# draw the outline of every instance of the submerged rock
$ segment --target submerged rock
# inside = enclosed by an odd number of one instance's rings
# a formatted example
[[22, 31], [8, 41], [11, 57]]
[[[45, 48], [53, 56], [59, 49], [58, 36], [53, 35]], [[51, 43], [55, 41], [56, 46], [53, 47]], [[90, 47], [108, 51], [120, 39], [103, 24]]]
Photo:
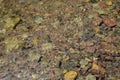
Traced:
[[4, 31], [9, 32], [13, 30], [19, 22], [20, 20], [20, 18], [18, 17], [10, 17], [6, 19], [5, 22], [6, 22], [4, 27], [3, 30], [6, 30]]
[[9, 52], [14, 51], [18, 49], [23, 43], [24, 42], [20, 40], [15, 37], [7, 37], [4, 42], [6, 47], [6, 53], [11, 53]]
[[43, 43], [42, 46], [42, 50], [45, 51], [49, 51], [53, 49], [54, 47], [55, 49], [55, 45], [51, 43]]
[[64, 75], [64, 79], [67, 80], [75, 80], [75, 79], [77, 76], [77, 72], [74, 71], [70, 71], [68, 72]]
[[86, 78], [86, 80], [96, 80], [96, 77], [94, 75], [88, 74]]

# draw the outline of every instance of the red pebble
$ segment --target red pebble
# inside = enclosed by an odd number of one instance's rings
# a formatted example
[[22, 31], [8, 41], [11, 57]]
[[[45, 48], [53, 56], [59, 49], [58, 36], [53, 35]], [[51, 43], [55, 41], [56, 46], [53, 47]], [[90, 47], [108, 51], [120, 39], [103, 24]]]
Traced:
[[103, 20], [104, 24], [105, 24], [109, 27], [113, 27], [117, 25], [116, 21], [113, 19], [106, 18], [104, 19]]

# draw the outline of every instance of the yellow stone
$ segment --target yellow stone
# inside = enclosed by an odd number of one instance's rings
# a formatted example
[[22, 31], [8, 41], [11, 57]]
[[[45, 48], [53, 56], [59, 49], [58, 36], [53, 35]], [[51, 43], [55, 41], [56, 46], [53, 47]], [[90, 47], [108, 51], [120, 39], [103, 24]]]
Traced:
[[111, 1], [107, 1], [106, 4], [110, 6], [114, 3]]
[[52, 49], [56, 46], [54, 44], [50, 43], [43, 43], [42, 46], [42, 50], [47, 51], [53, 50]]
[[63, 71], [63, 73], [64, 75], [67, 71], [65, 68]]
[[41, 55], [38, 53], [32, 53], [30, 54], [29, 55], [29, 59], [31, 62], [38, 61]]
[[69, 49], [70, 53], [80, 53], [80, 51], [78, 50], [76, 50], [72, 48]]
[[32, 78], [34, 79], [38, 79], [39, 77], [39, 75], [37, 74], [32, 74]]
[[97, 33], [96, 36], [100, 38], [105, 38], [105, 35], [104, 35]]
[[15, 37], [7, 37], [4, 42], [6, 47], [6, 53], [11, 53], [9, 52], [14, 51], [18, 49], [23, 43], [24, 42]]
[[22, 36], [23, 40], [27, 38], [29, 35], [28, 33], [26, 33], [22, 34]]
[[93, 63], [92, 68], [92, 69], [97, 70], [99, 70], [99, 66], [97, 64]]
[[8, 31], [14, 30], [13, 29], [15, 26], [20, 20], [20, 18], [18, 17], [14, 17], [16, 18], [8, 18], [7, 17], [6, 22], [4, 30], [5, 29]]
[[77, 72], [73, 71], [71, 71], [67, 72], [64, 76], [64, 80], [75, 80], [75, 79], [77, 76]]
[[99, 26], [96, 26], [92, 28], [96, 31], [94, 32], [99, 32], [100, 30]]

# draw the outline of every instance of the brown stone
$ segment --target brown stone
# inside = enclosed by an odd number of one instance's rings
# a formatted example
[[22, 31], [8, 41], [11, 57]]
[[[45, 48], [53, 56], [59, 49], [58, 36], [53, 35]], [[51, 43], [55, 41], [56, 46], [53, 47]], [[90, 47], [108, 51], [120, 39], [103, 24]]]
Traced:
[[106, 18], [104, 19], [103, 20], [104, 24], [108, 26], [109, 27], [113, 27], [117, 25], [116, 21], [113, 19]]

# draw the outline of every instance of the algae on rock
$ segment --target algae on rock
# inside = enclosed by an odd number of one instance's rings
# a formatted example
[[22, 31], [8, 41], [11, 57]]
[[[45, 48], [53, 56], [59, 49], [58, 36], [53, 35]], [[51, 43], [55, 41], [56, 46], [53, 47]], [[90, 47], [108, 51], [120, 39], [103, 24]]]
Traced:
[[19, 22], [20, 20], [20, 18], [18, 17], [12, 17], [14, 18], [10, 17], [6, 19], [5, 22], [6, 22], [4, 27], [3, 30], [3, 31], [7, 32], [11, 32]]
[[23, 41], [19, 40], [15, 37], [7, 37], [5, 40], [6, 52], [7, 53], [11, 53], [9, 52], [14, 51], [17, 50], [23, 43]]

